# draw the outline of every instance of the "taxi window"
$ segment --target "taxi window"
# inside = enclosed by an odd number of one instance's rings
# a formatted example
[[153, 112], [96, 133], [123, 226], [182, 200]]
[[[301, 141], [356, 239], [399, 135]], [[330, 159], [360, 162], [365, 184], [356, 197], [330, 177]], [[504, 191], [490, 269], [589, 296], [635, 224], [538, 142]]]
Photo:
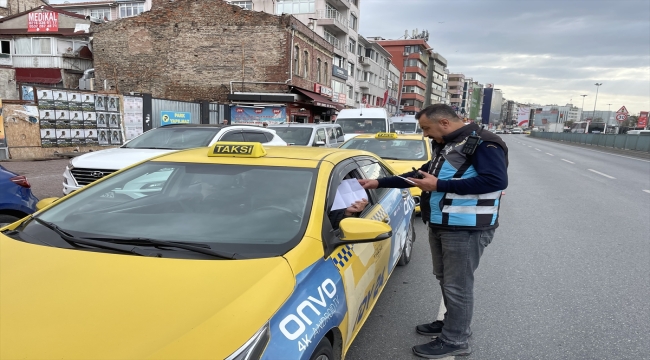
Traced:
[[279, 256], [292, 248], [302, 239], [311, 210], [316, 173], [315, 169], [213, 164], [147, 162], [98, 183], [78, 193], [40, 215], [43, 220], [54, 223], [62, 229], [77, 236], [92, 238], [146, 238], [158, 240], [206, 244], [213, 249], [236, 253], [246, 257], [258, 257]]
[[344, 134], [341, 128], [340, 127], [336, 127], [337, 137], [338, 142], [343, 142], [344, 140]]
[[330, 141], [331, 142], [336, 142], [336, 132], [334, 128], [329, 128], [327, 129]]
[[373, 138], [353, 138], [343, 144], [340, 148], [349, 149], [355, 149], [369, 151], [385, 159], [390, 160], [417, 161], [424, 161], [428, 160], [426, 149], [426, 142], [422, 140], [406, 140], [402, 139], [392, 140], [380, 140]]
[[266, 143], [267, 139], [264, 133], [258, 132], [245, 132], [243, 133], [245, 142], [253, 142]]
[[[375, 162], [370, 164], [366, 165], [360, 167], [361, 170], [368, 179], [377, 179], [385, 177], [392, 176], [393, 175], [380, 164]], [[380, 199], [391, 189], [385, 188], [380, 188], [375, 190], [378, 199]]]

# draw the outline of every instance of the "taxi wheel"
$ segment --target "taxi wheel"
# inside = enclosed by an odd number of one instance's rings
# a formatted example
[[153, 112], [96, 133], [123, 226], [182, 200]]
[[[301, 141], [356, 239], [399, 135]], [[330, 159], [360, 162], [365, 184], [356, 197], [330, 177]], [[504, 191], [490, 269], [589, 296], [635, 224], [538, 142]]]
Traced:
[[411, 220], [408, 231], [406, 239], [404, 248], [402, 254], [398, 263], [399, 266], [405, 266], [410, 262], [413, 248], [413, 244], [415, 240], [415, 236], [413, 220]]
[[316, 348], [313, 354], [311, 355], [310, 360], [334, 360], [333, 349], [332, 345], [327, 337], [324, 337], [319, 343]]

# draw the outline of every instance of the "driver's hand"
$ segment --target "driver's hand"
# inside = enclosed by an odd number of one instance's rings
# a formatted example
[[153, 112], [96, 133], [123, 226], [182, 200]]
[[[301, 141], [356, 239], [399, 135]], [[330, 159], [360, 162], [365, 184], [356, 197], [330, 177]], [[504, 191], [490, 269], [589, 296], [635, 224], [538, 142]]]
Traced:
[[379, 180], [367, 179], [358, 179], [359, 184], [365, 189], [377, 189], [379, 184], [378, 181]]
[[363, 211], [368, 204], [368, 200], [364, 198], [364, 199], [354, 202], [350, 207], [346, 208], [345, 213], [346, 216], [351, 216], [355, 213], [358, 213]]

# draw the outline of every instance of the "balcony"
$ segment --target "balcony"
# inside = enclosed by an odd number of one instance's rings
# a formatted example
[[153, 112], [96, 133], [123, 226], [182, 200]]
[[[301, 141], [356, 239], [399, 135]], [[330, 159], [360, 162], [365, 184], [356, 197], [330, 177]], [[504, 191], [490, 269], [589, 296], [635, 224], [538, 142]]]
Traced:
[[359, 89], [370, 89], [370, 83], [367, 81], [362, 81], [358, 82]]
[[335, 52], [336, 53], [341, 56], [345, 57], [347, 53], [347, 44], [345, 41], [341, 41], [337, 38], [329, 33], [325, 32], [325, 37], [324, 35], [325, 40], [334, 46]]
[[358, 59], [358, 63], [365, 67], [371, 66], [370, 65], [370, 59], [367, 57], [363, 56], [359, 56]]
[[445, 74], [445, 70], [444, 67], [437, 65], [434, 66], [434, 71], [438, 73], [439, 74], [443, 75]]
[[83, 71], [93, 67], [93, 61], [89, 59], [85, 59], [76, 57], [60, 56], [49, 56], [27, 55], [12, 55], [13, 63], [13, 67], [18, 68], [54, 68]]
[[449, 87], [464, 87], [464, 82], [458, 81], [449, 81], [448, 84]]
[[351, 4], [349, 0], [331, 0], [331, 3], [335, 6], [340, 7], [344, 7], [347, 9], [351, 8]]
[[324, 10], [317, 10], [316, 14], [318, 21], [318, 25], [323, 27], [336, 35], [347, 34], [349, 29], [348, 25], [349, 21], [344, 15], [337, 11], [333, 9], [328, 9]]

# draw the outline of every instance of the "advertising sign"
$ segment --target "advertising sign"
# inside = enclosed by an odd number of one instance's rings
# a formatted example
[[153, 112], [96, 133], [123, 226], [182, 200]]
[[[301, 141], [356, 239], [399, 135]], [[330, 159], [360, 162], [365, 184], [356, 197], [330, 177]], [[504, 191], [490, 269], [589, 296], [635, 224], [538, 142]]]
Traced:
[[320, 84], [314, 84], [314, 91], [324, 96], [331, 98], [333, 95], [333, 89], [322, 85]]
[[279, 123], [286, 122], [286, 107], [270, 107], [256, 108], [235, 106], [231, 108], [231, 117], [232, 123], [241, 123], [261, 125], [265, 122], [270, 124], [273, 123]]
[[525, 107], [521, 106], [518, 108], [517, 117], [517, 126], [520, 127], [527, 126], [529, 122], [530, 112], [530, 107]]
[[[647, 126], [648, 122], [648, 116], [649, 112], [645, 111], [641, 112], [640, 111], [640, 115], [638, 119], [637, 127], [641, 127], [645, 128]], [[0, 124], [1, 122], [1, 115], [0, 117]], [[0, 125], [0, 129], [1, 131], [1, 127]], [[1, 143], [0, 146], [2, 146]]]
[[346, 80], [348, 79], [348, 73], [346, 69], [333, 65], [333, 70], [332, 75], [339, 78]]
[[192, 113], [188, 112], [161, 111], [161, 126], [173, 124], [191, 124], [191, 114]]
[[28, 14], [28, 32], [54, 32], [58, 31], [58, 13], [50, 11], [44, 11], [40, 12], [32, 12]]

